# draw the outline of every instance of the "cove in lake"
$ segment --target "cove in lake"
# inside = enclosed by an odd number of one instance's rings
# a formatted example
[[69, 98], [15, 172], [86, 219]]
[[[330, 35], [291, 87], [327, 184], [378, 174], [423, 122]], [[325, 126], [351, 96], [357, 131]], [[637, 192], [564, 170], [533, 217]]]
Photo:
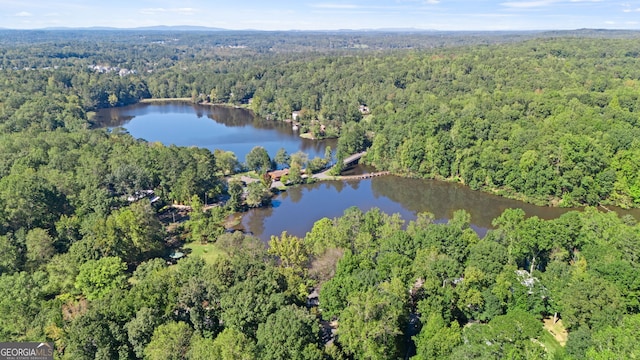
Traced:
[[[285, 230], [296, 236], [303, 236], [311, 229], [314, 222], [324, 217], [331, 218], [341, 216], [345, 209], [355, 205], [364, 211], [376, 207], [389, 214], [399, 213], [405, 221], [414, 220], [419, 212], [430, 212], [441, 222], [446, 222], [456, 210], [463, 209], [470, 213], [472, 226], [482, 237], [491, 226], [491, 221], [508, 208], [522, 208], [527, 215], [547, 219], [556, 218], [572, 209], [541, 207], [473, 190], [459, 184], [427, 180], [402, 178], [393, 176], [383, 176], [367, 180], [353, 181], [328, 181], [293, 187], [275, 197], [271, 207], [253, 209], [242, 215], [241, 228], [266, 241], [273, 235], [279, 235]], [[290, 153], [301, 151], [307, 152], [311, 158], [315, 156], [324, 156], [324, 148], [328, 145], [335, 149], [335, 140], [316, 141], [303, 139], [286, 123], [256, 119], [249, 110], [217, 106], [206, 106], [183, 103], [145, 104], [101, 110], [94, 119], [98, 126], [114, 128], [120, 126], [125, 128], [132, 136], [150, 141], [159, 141], [166, 145], [193, 146], [234, 151], [241, 162], [245, 156], [256, 144], [265, 147], [272, 157], [282, 146]], [[627, 211], [615, 208], [619, 215], [630, 214], [640, 219], [640, 209]], [[373, 170], [360, 166], [345, 175]]]
[[93, 120], [97, 127], [124, 127], [132, 136], [152, 142], [158, 141], [166, 145], [189, 146], [203, 147], [212, 151], [218, 149], [234, 152], [240, 162], [244, 162], [246, 154], [255, 146], [259, 145], [265, 148], [272, 158], [280, 148], [284, 148], [290, 154], [300, 151], [307, 153], [310, 159], [317, 156], [324, 157], [325, 147], [330, 146], [334, 151], [337, 143], [336, 139], [312, 140], [301, 138], [297, 131], [292, 130], [291, 124], [279, 121], [269, 121], [256, 118], [250, 110], [220, 106], [199, 105], [181, 102], [156, 104], [138, 104], [126, 107], [103, 109], [97, 112]]

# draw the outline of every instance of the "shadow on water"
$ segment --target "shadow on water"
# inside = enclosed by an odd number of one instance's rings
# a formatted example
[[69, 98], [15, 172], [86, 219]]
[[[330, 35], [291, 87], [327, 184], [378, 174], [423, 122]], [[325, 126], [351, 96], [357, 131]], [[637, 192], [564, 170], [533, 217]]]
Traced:
[[[304, 236], [312, 227], [314, 222], [324, 217], [331, 218], [341, 216], [345, 209], [355, 205], [363, 211], [376, 207], [389, 214], [399, 213], [405, 221], [414, 220], [419, 212], [431, 212], [439, 223], [447, 222], [456, 210], [465, 209], [471, 216], [471, 226], [480, 236], [484, 236], [488, 230], [492, 228], [491, 222], [505, 210], [511, 208], [522, 208], [528, 216], [536, 216], [543, 219], [552, 219], [578, 208], [562, 208], [542, 207], [478, 191], [474, 191], [463, 185], [432, 180], [409, 179], [392, 176], [382, 176], [370, 179], [355, 181], [328, 181], [294, 187], [278, 196], [276, 200], [280, 202], [277, 208], [266, 208], [252, 209], [244, 216], [241, 226], [266, 241], [273, 235], [278, 235], [285, 230], [289, 233], [298, 236]], [[615, 209], [621, 215], [630, 214], [640, 219], [640, 210], [627, 211]], [[367, 171], [367, 169], [356, 169], [353, 171]]]
[[[271, 235], [279, 235], [285, 230], [294, 235], [303, 236], [311, 229], [314, 222], [324, 217], [331, 218], [341, 216], [345, 209], [355, 205], [364, 211], [377, 207], [389, 214], [398, 213], [407, 221], [414, 220], [419, 212], [431, 212], [439, 222], [446, 222], [456, 210], [463, 209], [470, 213], [473, 229], [482, 236], [491, 228], [491, 221], [508, 208], [522, 208], [527, 215], [547, 219], [556, 218], [572, 209], [541, 207], [473, 190], [459, 184], [417, 179], [408, 179], [391, 176], [382, 176], [366, 180], [328, 181], [294, 187], [276, 197], [271, 207], [253, 209], [242, 216], [240, 227], [267, 241]], [[258, 119], [249, 110], [229, 107], [196, 105], [188, 103], [164, 103], [160, 104], [139, 104], [125, 107], [99, 110], [94, 119], [97, 127], [123, 127], [134, 137], [182, 146], [198, 146], [210, 149], [221, 149], [235, 152], [239, 160], [243, 161], [247, 153], [256, 145], [264, 146], [272, 157], [282, 147], [290, 153], [304, 151], [311, 157], [322, 157], [326, 146], [336, 147], [336, 140], [317, 141], [300, 138], [288, 123]], [[368, 167], [357, 166], [346, 171], [344, 175], [362, 175], [376, 170]], [[640, 219], [640, 210], [624, 210], [613, 208], [619, 215], [630, 214]]]
[[138, 104], [119, 108], [101, 109], [93, 119], [96, 127], [124, 127], [132, 136], [150, 141], [159, 141], [167, 145], [190, 146], [199, 146], [211, 150], [220, 149], [234, 152], [240, 161], [244, 161], [245, 156], [256, 144], [265, 147], [271, 156], [275, 156], [279, 148], [283, 147], [290, 153], [301, 151], [308, 153], [311, 158], [318, 156], [323, 158], [326, 145], [335, 149], [337, 143], [335, 139], [313, 140], [301, 138], [298, 132], [293, 130], [289, 123], [278, 121], [269, 121], [255, 117], [250, 110], [225, 106], [200, 105], [183, 102], [171, 102], [158, 104]]

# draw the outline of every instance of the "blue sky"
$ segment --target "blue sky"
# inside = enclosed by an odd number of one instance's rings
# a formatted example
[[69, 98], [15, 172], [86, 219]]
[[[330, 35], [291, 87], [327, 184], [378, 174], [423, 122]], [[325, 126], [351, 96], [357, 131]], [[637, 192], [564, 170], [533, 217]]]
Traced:
[[448, 30], [526, 30], [549, 29], [604, 28], [615, 29], [640, 29], [640, 0], [523, 0], [377, 0], [327, 1], [283, 0], [267, 1], [245, 0], [227, 1], [205, 0], [118, 0], [102, 1], [80, 0], [0, 0], [0, 27], [22, 29], [65, 26], [70, 27], [106, 26], [121, 28], [160, 25], [191, 25], [239, 29], [282, 30], [318, 30], [390, 28], [410, 28]]

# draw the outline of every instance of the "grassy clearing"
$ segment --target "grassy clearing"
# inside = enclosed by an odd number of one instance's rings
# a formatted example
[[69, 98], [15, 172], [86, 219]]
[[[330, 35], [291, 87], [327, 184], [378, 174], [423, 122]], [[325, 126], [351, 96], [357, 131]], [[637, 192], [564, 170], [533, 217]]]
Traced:
[[217, 245], [212, 243], [205, 244], [201, 244], [197, 242], [191, 243], [186, 243], [183, 248], [191, 250], [188, 256], [197, 256], [202, 257], [205, 262], [209, 264], [215, 263], [219, 259], [223, 257], [227, 256], [223, 250], [219, 249]]
[[544, 327], [553, 337], [560, 346], [564, 347], [566, 344], [568, 336], [568, 332], [563, 325], [562, 320], [558, 320], [554, 325], [553, 318], [545, 318], [544, 321]]
[[278, 182], [278, 183], [274, 188], [282, 192], [287, 190], [289, 186], [282, 184], [282, 182]]
[[261, 178], [260, 174], [255, 171], [251, 170], [253, 171], [250, 171], [239, 173], [234, 174], [229, 176], [230, 179], [239, 180], [247, 182], [248, 179], [260, 180]]
[[315, 139], [311, 133], [302, 133], [298, 135], [302, 138], [313, 140], [315, 140]]
[[543, 332], [539, 339], [540, 343], [545, 347], [551, 358], [555, 358], [556, 354], [564, 354], [564, 348], [549, 331], [543, 331]]

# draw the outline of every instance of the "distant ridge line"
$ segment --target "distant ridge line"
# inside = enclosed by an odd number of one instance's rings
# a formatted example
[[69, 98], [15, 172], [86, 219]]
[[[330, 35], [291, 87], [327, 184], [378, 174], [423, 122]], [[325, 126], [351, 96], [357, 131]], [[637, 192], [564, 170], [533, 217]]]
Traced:
[[27, 29], [16, 29], [0, 27], [0, 31], [139, 31], [192, 32], [237, 32], [287, 33], [308, 33], [347, 34], [368, 33], [429, 34], [443, 35], [462, 34], [468, 35], [507, 34], [511, 34], [530, 35], [534, 34], [566, 36], [567, 35], [590, 35], [615, 34], [635, 34], [640, 33], [640, 29], [613, 29], [591, 28], [567, 29], [546, 29], [518, 30], [446, 30], [411, 28], [373, 28], [351, 29], [329, 29], [301, 30], [297, 29], [281, 30], [239, 29], [230, 29], [214, 27], [183, 25], [159, 25], [153, 26], [126, 28], [93, 26], [95, 27], [51, 27]]

